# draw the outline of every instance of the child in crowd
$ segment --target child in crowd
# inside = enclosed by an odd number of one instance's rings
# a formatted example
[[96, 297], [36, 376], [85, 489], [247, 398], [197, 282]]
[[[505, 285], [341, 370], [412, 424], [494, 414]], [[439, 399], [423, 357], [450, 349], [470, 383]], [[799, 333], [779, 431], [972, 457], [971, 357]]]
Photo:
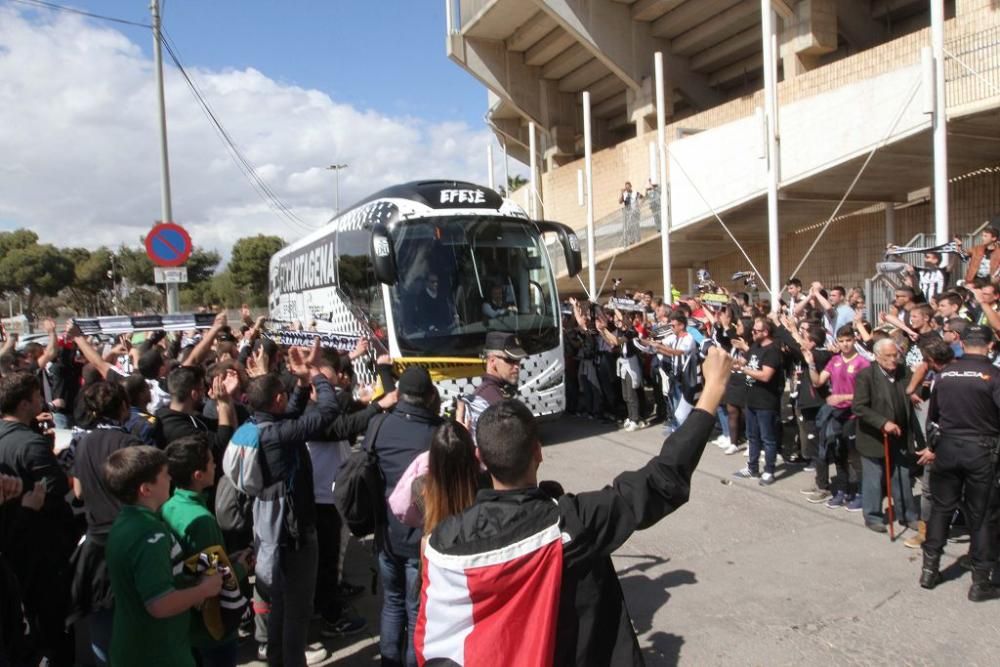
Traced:
[[[163, 519], [178, 537], [184, 560], [214, 547], [222, 548], [225, 544], [222, 532], [215, 517], [209, 509], [204, 491], [215, 485], [215, 463], [210, 443], [204, 433], [176, 439], [165, 450], [169, 474], [176, 487], [174, 493], [162, 508]], [[191, 644], [198, 655], [202, 667], [235, 667], [238, 660], [238, 641], [235, 629], [217, 641], [210, 634], [201, 615], [194, 614], [191, 627]], [[231, 556], [234, 573], [241, 582], [246, 580], [252, 550], [243, 550]]]
[[223, 577], [219, 574], [204, 576], [193, 587], [179, 588], [174, 573], [182, 570], [182, 550], [168, 527], [156, 514], [170, 496], [170, 480], [166, 454], [150, 446], [135, 446], [112, 452], [105, 465], [105, 475], [109, 489], [123, 504], [112, 526], [107, 543], [106, 556], [115, 601], [111, 648], [111, 665], [171, 666], [195, 667], [190, 638], [190, 609], [219, 594]]

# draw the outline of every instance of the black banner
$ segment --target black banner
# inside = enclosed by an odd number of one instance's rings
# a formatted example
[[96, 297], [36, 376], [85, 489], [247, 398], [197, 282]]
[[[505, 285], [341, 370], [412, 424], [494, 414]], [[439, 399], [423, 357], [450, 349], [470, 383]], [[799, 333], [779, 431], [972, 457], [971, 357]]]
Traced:
[[135, 331], [150, 331], [154, 330], [175, 331], [181, 331], [195, 329], [207, 329], [211, 327], [216, 317], [216, 313], [184, 313], [179, 314], [130, 316], [107, 316], [92, 318], [77, 318], [73, 320], [77, 327], [86, 335], [127, 333]]
[[311, 331], [283, 330], [265, 330], [260, 333], [266, 338], [282, 346], [292, 346], [307, 347], [312, 346], [317, 337], [320, 341], [320, 347], [334, 349], [344, 353], [354, 350], [361, 337], [356, 335], [347, 334], [327, 333]]

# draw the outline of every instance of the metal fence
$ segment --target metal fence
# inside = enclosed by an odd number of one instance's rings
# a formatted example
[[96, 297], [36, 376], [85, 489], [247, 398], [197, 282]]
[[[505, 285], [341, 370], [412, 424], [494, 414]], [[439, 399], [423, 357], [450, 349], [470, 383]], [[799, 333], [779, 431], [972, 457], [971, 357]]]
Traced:
[[[633, 247], [659, 235], [660, 215], [660, 198], [654, 195], [642, 199], [638, 208], [618, 210], [595, 221], [595, 257], [601, 262], [602, 258]], [[551, 241], [546, 245], [555, 276], [560, 278], [566, 274], [565, 258], [557, 241]], [[577, 230], [585, 270], [588, 262], [587, 252], [588, 234], [587, 228]], [[600, 272], [597, 276], [598, 289], [607, 277]]]
[[994, 97], [1000, 96], [1000, 27], [993, 27], [973, 34], [946, 41], [945, 75], [947, 90], [947, 102], [949, 107], [956, 107]]

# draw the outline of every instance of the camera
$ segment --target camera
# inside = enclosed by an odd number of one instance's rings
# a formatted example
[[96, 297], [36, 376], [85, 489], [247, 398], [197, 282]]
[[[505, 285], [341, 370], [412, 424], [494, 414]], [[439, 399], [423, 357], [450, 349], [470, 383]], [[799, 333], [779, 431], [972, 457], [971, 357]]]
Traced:
[[696, 273], [696, 287], [699, 292], [713, 292], [716, 290], [717, 286], [707, 269], [698, 269]]
[[734, 282], [742, 281], [747, 288], [751, 290], [756, 290], [757, 288], [756, 273], [750, 269], [745, 271], [739, 271], [732, 274], [731, 279]]

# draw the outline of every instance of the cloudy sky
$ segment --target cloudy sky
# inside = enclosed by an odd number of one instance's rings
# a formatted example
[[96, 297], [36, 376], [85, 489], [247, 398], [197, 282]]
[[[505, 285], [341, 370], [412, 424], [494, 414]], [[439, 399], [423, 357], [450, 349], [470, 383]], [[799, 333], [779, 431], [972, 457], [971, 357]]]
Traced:
[[[444, 3], [426, 0], [290, 2], [168, 0], [163, 22], [187, 69], [217, 115], [262, 179], [306, 224], [293, 223], [273, 212], [242, 175], [175, 67], [165, 67], [174, 220], [188, 227], [195, 245], [227, 252], [236, 237], [269, 232], [293, 241], [330, 217], [334, 203], [334, 175], [323, 168], [334, 161], [351, 165], [340, 177], [341, 208], [384, 186], [419, 178], [446, 177], [486, 181], [486, 145], [492, 138], [482, 124], [486, 96], [483, 88], [444, 55]], [[31, 228], [44, 240], [64, 247], [133, 244], [160, 217], [159, 158], [150, 31], [34, 6], [21, 0], [0, 1], [0, 229]], [[84, 0], [72, 6], [137, 22], [149, 22], [147, 0]]]

